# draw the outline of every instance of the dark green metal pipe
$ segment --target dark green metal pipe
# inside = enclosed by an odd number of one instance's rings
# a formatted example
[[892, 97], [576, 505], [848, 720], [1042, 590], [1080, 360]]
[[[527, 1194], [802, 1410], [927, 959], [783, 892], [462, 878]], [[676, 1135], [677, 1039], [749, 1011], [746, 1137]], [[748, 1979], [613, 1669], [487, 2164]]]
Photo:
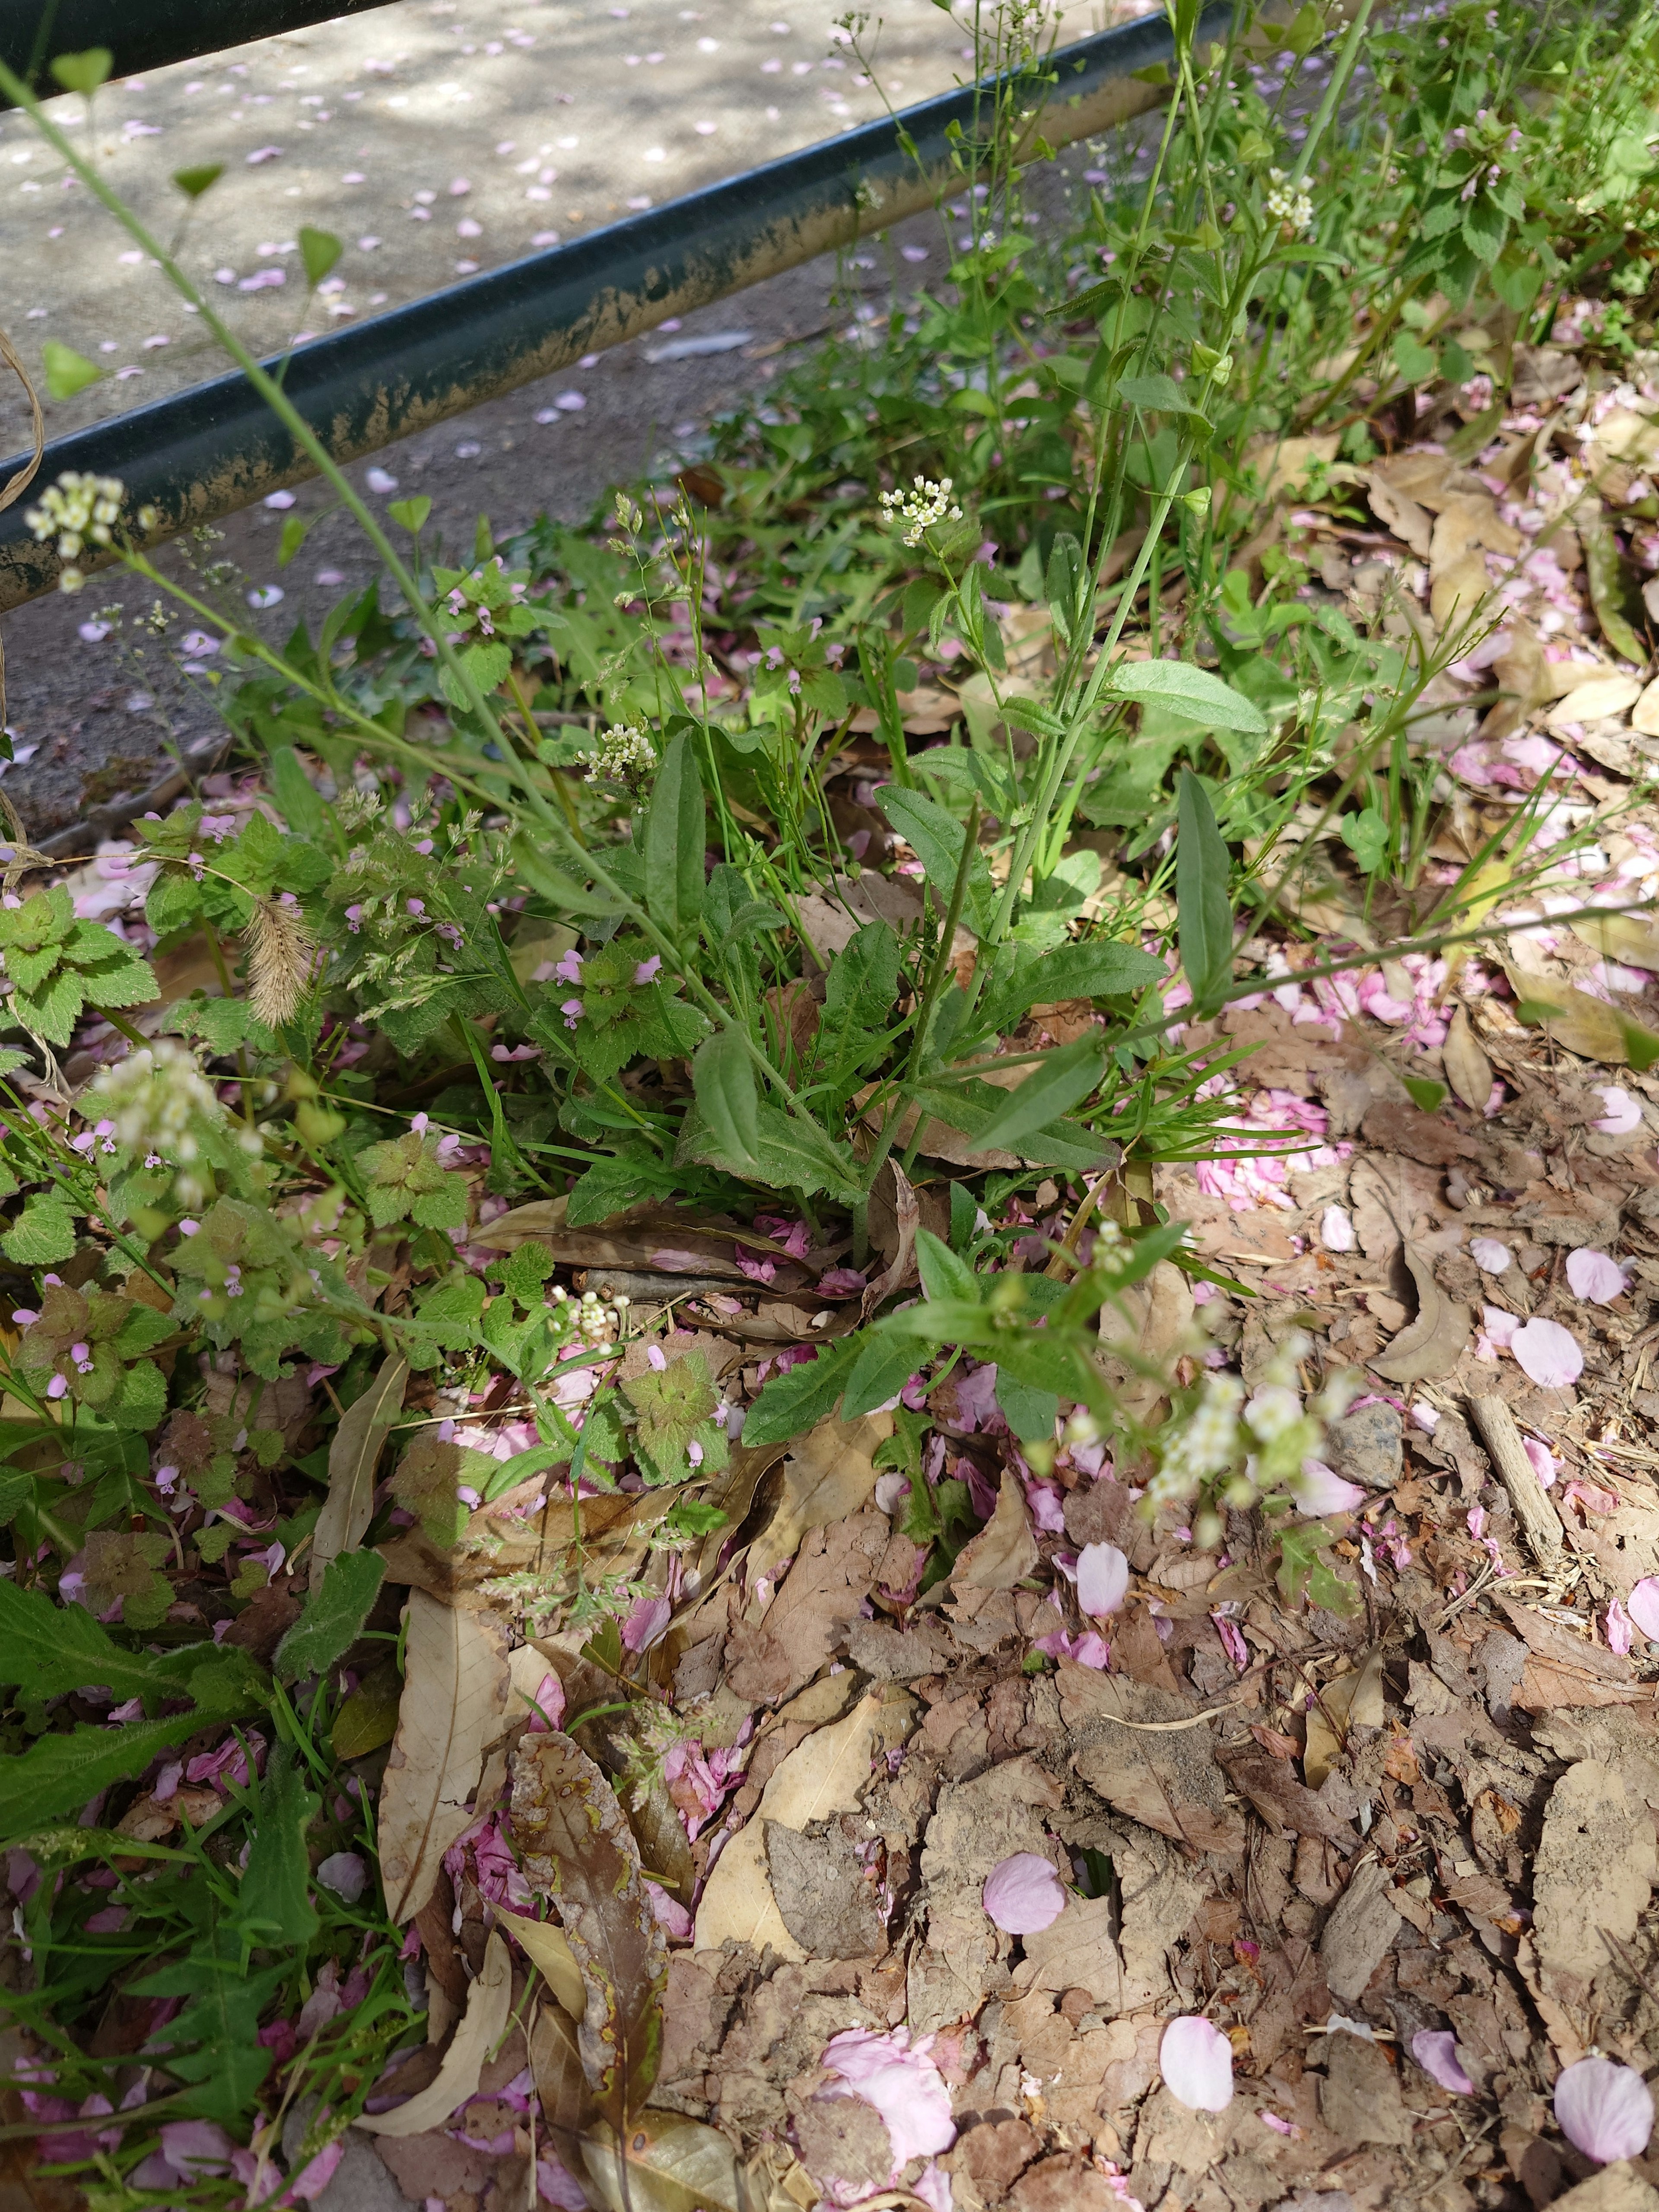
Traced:
[[[126, 76], [387, 4], [389, 0], [0, 0], [0, 60], [43, 94], [58, 90], [46, 68], [53, 57], [101, 47], [112, 53], [112, 76]], [[0, 93], [0, 111], [14, 104]]]
[[[481, 275], [303, 347], [289, 359], [285, 391], [335, 460], [347, 462], [685, 313], [932, 206], [938, 191], [962, 184], [951, 159], [971, 129], [976, 93], [970, 85], [607, 228], [587, 238]], [[50, 483], [68, 468], [122, 479], [129, 515], [150, 504], [159, 518], [149, 543], [241, 507], [315, 472], [240, 370], [50, 443], [36, 483]], [[1165, 100], [1157, 66], [1171, 56], [1170, 30], [1163, 16], [1141, 19], [1060, 51], [1051, 59], [1058, 79], [1039, 118], [1049, 145], [1090, 137]], [[0, 514], [0, 611], [53, 589], [61, 567], [53, 545], [36, 544], [21, 518], [27, 500]], [[1208, 11], [1200, 27], [1209, 39], [1223, 36], [1231, 7]], [[0, 464], [1, 482], [26, 457]]]

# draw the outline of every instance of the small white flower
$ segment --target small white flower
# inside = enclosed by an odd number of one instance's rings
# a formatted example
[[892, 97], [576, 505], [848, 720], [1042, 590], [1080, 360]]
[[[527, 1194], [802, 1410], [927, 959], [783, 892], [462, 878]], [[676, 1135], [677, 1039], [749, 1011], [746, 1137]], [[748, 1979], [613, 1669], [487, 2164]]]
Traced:
[[1296, 232], [1311, 231], [1314, 222], [1313, 198], [1306, 187], [1294, 184], [1287, 173], [1273, 167], [1268, 172], [1269, 187], [1265, 202], [1267, 214]]
[[[76, 561], [88, 543], [106, 548], [113, 544], [113, 526], [118, 520], [126, 488], [119, 479], [69, 470], [43, 491], [39, 505], [26, 511], [24, 518], [38, 543], [57, 537], [59, 557], [68, 563]], [[67, 568], [61, 580], [64, 590], [76, 590], [83, 580], [77, 570]]]
[[949, 476], [935, 481], [917, 474], [909, 490], [896, 489], [881, 494], [880, 503], [889, 521], [903, 525], [902, 542], [908, 547], [918, 546], [927, 531], [943, 520], [960, 521], [963, 509], [951, 501], [952, 480]]
[[626, 782], [632, 775], [647, 774], [657, 763], [657, 757], [648, 732], [642, 727], [616, 724], [606, 729], [598, 750], [581, 756], [590, 769], [585, 780], [590, 786], [603, 781]]

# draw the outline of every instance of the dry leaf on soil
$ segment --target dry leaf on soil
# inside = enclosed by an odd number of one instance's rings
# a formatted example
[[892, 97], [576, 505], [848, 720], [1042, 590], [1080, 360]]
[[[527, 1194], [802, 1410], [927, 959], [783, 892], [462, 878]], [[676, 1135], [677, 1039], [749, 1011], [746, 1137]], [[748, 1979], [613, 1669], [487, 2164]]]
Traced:
[[558, 2004], [574, 2020], [585, 2011], [586, 1998], [586, 1986], [568, 1938], [557, 1923], [538, 1921], [498, 1905], [495, 1908], [499, 1924], [512, 1936], [544, 1977]]
[[577, 2027], [581, 2060], [601, 2114], [624, 2129], [642, 2107], [656, 2074], [660, 2045], [660, 1994], [666, 1975], [666, 1942], [645, 1886], [638, 1848], [611, 1786], [594, 1761], [560, 1731], [525, 1735], [514, 1756], [512, 1822], [526, 1879], [556, 1908], [586, 1987], [586, 2009]]
[[508, 1714], [510, 1678], [501, 1626], [485, 1614], [447, 1606], [417, 1588], [410, 1592], [403, 1691], [398, 1727], [385, 1776], [380, 1808], [380, 1860], [389, 1914], [398, 1923], [413, 1917], [428, 1899], [444, 1853], [470, 1822], [468, 1802], [478, 1780], [483, 1751], [501, 1733]]
[[510, 2007], [512, 1976], [507, 1947], [501, 1934], [492, 1931], [486, 1946], [483, 1969], [469, 1992], [465, 2013], [456, 2029], [439, 2072], [431, 2084], [402, 2106], [382, 2114], [362, 2116], [355, 2124], [370, 2133], [404, 2137], [438, 2127], [477, 2090], [482, 2068], [506, 2027]]
[[608, 2212], [746, 2212], [750, 2201], [729, 2139], [717, 2129], [678, 2113], [652, 2112], [641, 2114], [627, 2133], [625, 2155], [619, 2171], [615, 2137], [608, 2130], [599, 2130], [582, 2145], [587, 2174]]
[[376, 1467], [389, 1429], [400, 1415], [410, 1370], [407, 1360], [399, 1356], [386, 1360], [362, 1395], [347, 1407], [335, 1431], [328, 1455], [328, 1491], [313, 1533], [309, 1582], [313, 1592], [319, 1587], [325, 1569], [332, 1558], [358, 1547], [372, 1518]]
[[757, 1951], [769, 1944], [784, 1959], [798, 1963], [805, 1957], [779, 1914], [767, 1872], [765, 1832], [768, 1821], [803, 1832], [811, 1824], [857, 1810], [877, 1751], [896, 1747], [909, 1732], [914, 1705], [908, 1695], [874, 1688], [842, 1720], [816, 1731], [781, 1761], [748, 1824], [727, 1842], [708, 1877], [696, 1918], [696, 1949], [717, 1949], [730, 1937], [749, 1944]]
[[783, 1464], [783, 1491], [772, 1521], [750, 1547], [747, 1570], [750, 1577], [770, 1573], [781, 1560], [793, 1556], [806, 1532], [860, 1511], [872, 1494], [878, 1477], [872, 1455], [875, 1448], [893, 1434], [891, 1413], [870, 1413], [850, 1422], [824, 1419], [790, 1450]]
[[1022, 1482], [1012, 1468], [1003, 1472], [994, 1512], [987, 1525], [962, 1548], [950, 1580], [956, 1591], [974, 1590], [989, 1593], [1010, 1589], [1035, 1571], [1039, 1559]]
[[1474, 1036], [1466, 1008], [1458, 1006], [1453, 1016], [1443, 1050], [1443, 1065], [1450, 1088], [1461, 1102], [1475, 1111], [1484, 1113], [1492, 1092], [1493, 1073], [1491, 1061]]
[[1374, 1372], [1400, 1384], [1445, 1376], [1453, 1371], [1468, 1343], [1473, 1326], [1467, 1309], [1441, 1293], [1431, 1266], [1407, 1244], [1403, 1255], [1418, 1291], [1418, 1317], [1391, 1341], [1385, 1353], [1369, 1361]]

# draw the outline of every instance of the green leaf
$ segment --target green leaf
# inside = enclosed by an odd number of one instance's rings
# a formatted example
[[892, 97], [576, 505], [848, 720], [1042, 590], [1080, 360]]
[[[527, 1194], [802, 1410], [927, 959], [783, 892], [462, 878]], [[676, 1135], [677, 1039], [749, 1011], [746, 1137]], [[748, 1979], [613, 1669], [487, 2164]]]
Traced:
[[66, 1814], [79, 1812], [100, 1790], [143, 1770], [158, 1753], [185, 1739], [202, 1725], [202, 1714], [193, 1711], [153, 1722], [128, 1722], [117, 1728], [81, 1725], [70, 1733], [43, 1735], [21, 1755], [9, 1760], [0, 1819], [6, 1838], [14, 1838]]
[[1187, 395], [1182, 386], [1167, 374], [1155, 373], [1121, 379], [1116, 388], [1117, 397], [1126, 404], [1143, 410], [1183, 413], [1202, 417], [1202, 410]]
[[305, 1787], [303, 1776], [294, 1767], [289, 1746], [279, 1742], [272, 1750], [265, 1773], [260, 1782], [253, 1832], [240, 1889], [238, 1917], [268, 1945], [272, 1936], [286, 1945], [305, 1945], [320, 1924], [309, 1895], [310, 1869], [305, 1840], [307, 1829], [320, 1807], [320, 1799]]
[[[928, 1300], [956, 1299], [969, 1303], [976, 1299], [980, 1292], [972, 1267], [929, 1230], [918, 1228], [915, 1239], [915, 1255], [924, 1291]], [[952, 1184], [952, 1196], [963, 1185]]]
[[[922, 861], [925, 875], [941, 911], [950, 898], [962, 860], [966, 830], [944, 807], [921, 793], [890, 783], [877, 787], [876, 799], [895, 830], [910, 845]], [[971, 860], [962, 921], [978, 935], [988, 927], [995, 896], [985, 855], [976, 850]]]
[[42, 346], [42, 357], [48, 394], [53, 400], [64, 401], [71, 398], [101, 378], [105, 373], [74, 349], [55, 339], [47, 339]]
[[385, 1563], [379, 1553], [358, 1551], [341, 1553], [328, 1562], [320, 1586], [311, 1593], [299, 1620], [283, 1639], [274, 1657], [273, 1670], [284, 1680], [321, 1676], [343, 1656], [360, 1634], [384, 1578]]
[[717, 1031], [698, 1048], [692, 1060], [693, 1085], [697, 1104], [722, 1155], [739, 1173], [758, 1171], [758, 1102], [754, 1069], [743, 1041], [734, 1030]]
[[298, 234], [298, 243], [308, 284], [313, 289], [325, 278], [338, 261], [343, 252], [343, 243], [337, 235], [309, 226], [301, 226]]
[[1200, 1016], [1217, 1002], [1231, 978], [1233, 956], [1233, 920], [1229, 895], [1231, 865], [1227, 848], [1219, 833], [1208, 792], [1197, 776], [1183, 768], [1179, 783], [1177, 843], [1177, 908], [1180, 957], [1193, 994], [1194, 1012]]
[[851, 1420], [896, 1398], [924, 1356], [913, 1337], [894, 1334], [878, 1329], [866, 1334], [846, 1382], [842, 1410], [843, 1419]]
[[412, 534], [417, 534], [422, 528], [431, 512], [433, 502], [429, 496], [419, 495], [390, 503], [388, 512], [390, 518]]
[[202, 198], [224, 173], [224, 163], [215, 162], [182, 168], [173, 173], [172, 180], [177, 188], [193, 203]]
[[111, 50], [104, 47], [94, 47], [77, 53], [58, 56], [50, 62], [51, 74], [64, 89], [89, 96], [109, 78], [113, 59]]
[[1121, 663], [1111, 672], [1110, 688], [1115, 696], [1138, 702], [1152, 702], [1197, 724], [1260, 736], [1267, 734], [1269, 726], [1260, 708], [1212, 672], [1182, 662], [1150, 660]]
[[27, 1267], [50, 1267], [70, 1258], [76, 1249], [76, 1237], [73, 1216], [62, 1200], [52, 1195], [30, 1199], [9, 1232], [0, 1238], [0, 1250], [19, 1265]]
[[1376, 874], [1384, 863], [1391, 840], [1387, 817], [1376, 807], [1367, 807], [1359, 813], [1342, 816], [1339, 830], [1343, 842], [1353, 854], [1358, 866], [1367, 875]]
[[1052, 1443], [1060, 1401], [1056, 1394], [1028, 1384], [1014, 1376], [1004, 1364], [999, 1364], [994, 1395], [1014, 1436], [1024, 1443], [1040, 1441]]
[[1400, 1079], [1414, 1104], [1424, 1113], [1434, 1113], [1443, 1104], [1449, 1094], [1447, 1085], [1434, 1079], [1402, 1074]]
[[270, 756], [270, 771], [276, 805], [291, 830], [310, 838], [320, 837], [328, 820], [327, 810], [300, 762], [296, 750], [290, 745], [274, 747]]
[[813, 1359], [796, 1364], [768, 1380], [750, 1405], [740, 1440], [746, 1449], [782, 1442], [803, 1433], [832, 1414], [865, 1338], [853, 1334], [819, 1346]]
[[310, 515], [289, 515], [284, 522], [279, 540], [277, 563], [279, 568], [287, 567], [303, 547], [307, 537], [319, 522], [324, 520], [329, 510], [322, 510]]
[[1437, 355], [1408, 333], [1401, 332], [1395, 338], [1392, 349], [1395, 363], [1402, 380], [1407, 386], [1414, 387], [1431, 381], [1438, 374], [1438, 360]]
[[513, 859], [518, 872], [537, 894], [563, 911], [578, 915], [609, 916], [624, 910], [611, 893], [586, 886], [548, 861], [526, 835], [521, 835], [513, 842]]
[[1021, 1140], [1054, 1122], [1097, 1086], [1106, 1063], [1105, 1046], [1091, 1036], [1048, 1054], [1007, 1097], [1006, 1103], [975, 1133], [975, 1149], [1018, 1150]]
[[672, 936], [682, 937], [694, 928], [702, 915], [704, 894], [705, 817], [702, 775], [690, 731], [681, 730], [670, 742], [663, 756], [645, 819], [642, 839], [647, 906], [653, 919]]

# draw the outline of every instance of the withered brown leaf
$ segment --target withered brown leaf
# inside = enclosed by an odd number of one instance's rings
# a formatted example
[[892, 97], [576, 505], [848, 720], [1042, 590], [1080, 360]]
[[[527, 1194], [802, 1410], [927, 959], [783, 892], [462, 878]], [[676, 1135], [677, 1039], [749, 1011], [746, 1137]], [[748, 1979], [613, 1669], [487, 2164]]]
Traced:
[[599, 1766], [565, 1735], [550, 1732], [526, 1735], [514, 1754], [512, 1819], [526, 1879], [553, 1902], [586, 1984], [586, 2006], [577, 2031], [581, 2061], [600, 2113], [622, 2130], [641, 2108], [655, 2077], [661, 2041], [661, 1996], [666, 1977], [666, 1942], [646, 1890], [638, 1849], [617, 1796]]

